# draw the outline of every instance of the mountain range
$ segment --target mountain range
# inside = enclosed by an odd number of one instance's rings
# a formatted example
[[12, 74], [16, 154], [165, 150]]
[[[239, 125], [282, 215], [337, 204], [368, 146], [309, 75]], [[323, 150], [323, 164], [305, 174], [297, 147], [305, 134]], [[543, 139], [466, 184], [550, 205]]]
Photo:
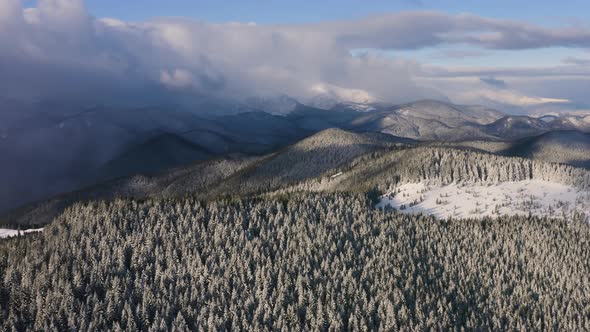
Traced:
[[[189, 110], [178, 107], [165, 106], [134, 108], [78, 105], [58, 103], [20, 103], [13, 101], [2, 101], [3, 112], [0, 127], [0, 152], [8, 162], [0, 164], [0, 181], [5, 184], [0, 190], [0, 213], [22, 205], [111, 180], [140, 174], [153, 175], [196, 162], [232, 155], [264, 156], [328, 128], [337, 128], [356, 133], [372, 133], [413, 144], [442, 143], [458, 145], [483, 145], [475, 142], [483, 142], [487, 145], [502, 145], [506, 155], [534, 156], [546, 159], [548, 154], [525, 148], [517, 148], [535, 140], [535, 150], [548, 151], [568, 140], [541, 139], [545, 133], [558, 137], [590, 132], [590, 115], [542, 116], [535, 117], [509, 115], [497, 110], [471, 105], [456, 105], [446, 102], [427, 100], [401, 105], [382, 103], [355, 103], [324, 99], [324, 109], [304, 104], [287, 95], [274, 98], [250, 98], [242, 102], [203, 102], [204, 110]], [[587, 167], [584, 156], [588, 145], [581, 145], [574, 160], [569, 157], [555, 160]], [[218, 113], [210, 111], [208, 107], [227, 109]]]
[[[112, 200], [119, 198], [150, 199], [174, 199], [189, 196], [205, 199], [225, 197], [236, 197], [298, 191], [350, 191], [362, 193], [378, 188], [385, 192], [393, 180], [418, 181], [432, 176], [441, 177], [443, 159], [449, 161], [451, 172], [462, 172], [455, 167], [468, 167], [466, 175], [470, 178], [480, 176], [483, 168], [514, 169], [507, 164], [537, 161], [540, 169], [551, 169], [550, 173], [542, 173], [541, 177], [555, 178], [570, 184], [590, 185], [590, 172], [572, 169], [567, 165], [552, 164], [556, 162], [576, 166], [590, 166], [590, 135], [576, 132], [553, 132], [511, 142], [498, 142], [474, 141], [443, 143], [439, 142], [423, 142], [380, 133], [357, 133], [336, 129], [326, 129], [302, 140], [271, 153], [257, 156], [241, 154], [232, 154], [194, 163], [188, 166], [178, 167], [150, 175], [134, 175], [106, 181], [83, 189], [59, 195], [14, 209], [0, 218], [0, 225], [19, 225], [40, 226], [48, 223], [70, 205], [79, 201]], [[168, 140], [174, 144], [192, 146], [185, 141], [176, 142], [175, 137], [167, 137], [160, 140], [161, 147], [170, 148], [165, 145]], [[574, 151], [570, 154], [564, 145], [574, 141], [578, 142]], [[169, 160], [164, 157], [157, 160], [145, 159], [160, 166], [163, 160]], [[147, 158], [145, 154], [130, 155], [139, 158]], [[433, 164], [433, 159], [442, 161], [437, 166]], [[126, 160], [133, 166], [138, 160]]]

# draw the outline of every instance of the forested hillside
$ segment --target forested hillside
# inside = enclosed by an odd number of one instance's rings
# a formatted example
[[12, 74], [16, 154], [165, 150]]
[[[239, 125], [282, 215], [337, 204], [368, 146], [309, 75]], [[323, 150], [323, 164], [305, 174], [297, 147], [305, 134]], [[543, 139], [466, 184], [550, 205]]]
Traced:
[[294, 185], [302, 182], [315, 180], [326, 174], [333, 175], [339, 167], [347, 164], [362, 156], [371, 156], [377, 152], [395, 151], [410, 147], [406, 143], [411, 141], [388, 135], [373, 133], [357, 134], [337, 129], [328, 129], [301, 141], [263, 159], [223, 182], [210, 190], [210, 197], [233, 195], [234, 196], [260, 194]]
[[198, 163], [184, 168], [175, 169], [157, 176], [135, 176], [111, 181], [79, 191], [57, 196], [47, 200], [35, 203], [13, 211], [0, 218], [0, 224], [15, 227], [19, 225], [40, 226], [49, 223], [69, 206], [74, 203], [80, 201], [105, 200], [112, 200], [118, 197], [126, 197], [138, 199], [143, 199], [149, 197], [179, 197], [189, 194], [197, 195], [206, 193], [228, 177], [257, 161], [256, 157], [235, 156]]
[[590, 231], [587, 225], [577, 222], [530, 218], [437, 221], [432, 218], [386, 213], [374, 209], [364, 196], [333, 195], [299, 195], [279, 200], [245, 200], [204, 203], [191, 199], [179, 200], [122, 201], [74, 205], [41, 234], [0, 242], [0, 329], [5, 330], [193, 330], [445, 330], [586, 330], [590, 328], [590, 285], [586, 276], [590, 273]]
[[427, 180], [435, 184], [466, 183], [493, 184], [507, 181], [542, 180], [584, 188], [590, 188], [590, 171], [569, 166], [515, 157], [495, 155], [472, 149], [444, 147], [436, 145], [416, 146], [413, 141], [388, 135], [373, 133], [358, 134], [336, 129], [328, 129], [269, 155], [258, 157], [235, 156], [199, 163], [155, 176], [139, 176], [113, 181], [81, 191], [47, 200], [16, 211], [0, 219], [0, 224], [12, 226], [19, 225], [41, 226], [48, 223], [66, 207], [74, 202], [100, 199], [111, 200], [116, 197], [141, 198], [180, 198], [190, 195], [203, 199], [207, 199], [231, 196], [238, 197], [299, 191], [312, 192], [353, 192], [362, 193], [375, 189], [384, 194], [401, 184]]
[[[7, 105], [0, 97], [0, 108], [4, 111], [0, 116], [0, 154], [8, 161], [0, 165], [0, 213], [4, 213], [21, 205], [48, 198], [61, 193], [80, 189], [124, 176], [160, 174], [173, 168], [187, 166], [194, 162], [225, 157], [230, 154], [258, 155], [271, 153], [328, 128], [338, 128], [358, 133], [380, 133], [425, 142], [458, 142], [477, 140], [497, 142], [538, 135], [548, 131], [567, 130], [588, 131], [588, 122], [581, 119], [577, 121], [557, 118], [550, 124], [536, 118], [507, 116], [501, 112], [481, 106], [456, 105], [434, 100], [424, 100], [402, 105], [385, 104], [337, 105], [327, 110], [302, 104], [291, 98], [285, 96], [277, 99], [255, 99], [245, 104], [224, 100], [205, 100], [193, 109], [164, 106], [129, 108], [118, 106], [92, 106], [34, 103], [30, 105]], [[3, 113], [9, 110], [8, 117]]]
[[590, 168], [590, 134], [574, 131], [556, 131], [514, 142], [511, 147], [502, 152], [506, 155], [526, 157], [532, 159], [559, 163], [563, 163], [579, 167]]
[[470, 183], [491, 184], [508, 181], [517, 181], [533, 179], [543, 180], [571, 185], [581, 188], [590, 188], [590, 174], [587, 170], [560, 164], [533, 161], [529, 159], [502, 156], [459, 149], [436, 147], [416, 147], [360, 157], [341, 169], [343, 170], [342, 174], [334, 178], [327, 176], [298, 184], [286, 190], [291, 191], [307, 190], [316, 191], [366, 191], [375, 188], [382, 192], [386, 192], [394, 189], [396, 185], [427, 180], [439, 184], [445, 184], [465, 182]]
[[152, 177], [138, 176], [111, 182], [30, 207], [14, 218], [20, 224], [36, 225], [50, 223], [42, 232], [0, 241], [0, 330], [298, 330], [563, 330], [590, 329], [590, 286], [586, 277], [590, 271], [590, 228], [580, 213], [556, 215], [556, 219], [530, 215], [437, 220], [433, 217], [382, 211], [374, 207], [380, 196], [404, 184], [417, 183], [490, 186], [511, 181], [546, 181], [585, 191], [590, 187], [590, 171], [565, 165], [433, 145], [415, 146], [413, 142], [382, 134], [356, 134], [339, 130], [327, 130], [266, 156], [226, 158], [200, 163]]

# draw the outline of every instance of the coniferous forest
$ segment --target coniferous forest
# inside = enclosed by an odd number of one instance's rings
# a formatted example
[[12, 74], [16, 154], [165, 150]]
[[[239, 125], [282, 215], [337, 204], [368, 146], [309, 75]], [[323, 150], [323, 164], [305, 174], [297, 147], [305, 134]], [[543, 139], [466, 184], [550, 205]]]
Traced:
[[277, 331], [298, 330], [331, 331], [350, 330], [381, 331], [404, 330], [559, 330], [578, 331], [590, 329], [590, 228], [580, 221], [524, 217], [471, 220], [437, 220], [431, 217], [406, 215], [375, 209], [364, 194], [329, 194], [293, 194], [285, 197], [224, 200], [205, 202], [194, 199], [116, 200], [111, 202], [79, 203], [69, 208], [41, 233], [0, 242], [0, 329], [5, 331], [184, 330], [234, 331], [243, 330]]
[[232, 1], [0, 0], [0, 332], [189, 331], [458, 331], [590, 331], [590, 51], [590, 1], [504, 1], [501, 6], [486, 6], [480, 1], [402, 0], [376, 1]]

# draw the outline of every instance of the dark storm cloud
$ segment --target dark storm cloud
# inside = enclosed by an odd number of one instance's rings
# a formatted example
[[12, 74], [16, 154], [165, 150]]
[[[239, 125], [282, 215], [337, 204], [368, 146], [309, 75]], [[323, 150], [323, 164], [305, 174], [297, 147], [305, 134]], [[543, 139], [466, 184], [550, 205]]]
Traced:
[[[362, 99], [378, 98], [399, 102], [434, 96], [441, 94], [415, 82], [415, 78], [426, 71], [414, 60], [397, 59], [369, 52], [363, 56], [351, 56], [350, 51], [356, 49], [411, 50], [429, 47], [458, 45], [482, 49], [519, 49], [553, 47], [590, 47], [590, 30], [576, 27], [550, 28], [514, 21], [491, 19], [468, 14], [452, 15], [435, 12], [408, 12], [368, 17], [364, 19], [293, 25], [261, 25], [242, 23], [213, 24], [177, 18], [166, 18], [134, 23], [107, 18], [94, 18], [87, 11], [82, 0], [40, 0], [35, 8], [23, 9], [20, 0], [1, 0], [0, 9], [0, 66], [7, 74], [0, 76], [0, 84], [5, 94], [40, 97], [52, 95], [79, 97], [123, 98], [128, 91], [131, 99], [145, 89], [153, 96], [155, 91], [164, 96], [172, 91], [189, 96], [207, 94], [237, 96], [284, 93], [303, 98], [326, 92], [345, 98]], [[460, 75], [459, 71], [440, 71], [433, 76]], [[491, 68], [489, 73], [478, 73], [480, 77], [502, 75]]]

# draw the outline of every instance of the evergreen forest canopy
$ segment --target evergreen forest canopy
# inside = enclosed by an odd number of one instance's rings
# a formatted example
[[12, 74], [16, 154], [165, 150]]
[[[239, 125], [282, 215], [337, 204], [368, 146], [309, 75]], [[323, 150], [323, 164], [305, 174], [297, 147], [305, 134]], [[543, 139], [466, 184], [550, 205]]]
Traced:
[[339, 130], [327, 130], [268, 156], [214, 160], [156, 176], [122, 179], [35, 205], [13, 220], [28, 226], [39, 220], [51, 221], [42, 232], [0, 241], [0, 329], [9, 331], [46, 330], [179, 330], [377, 330], [590, 330], [590, 284], [586, 278], [590, 269], [590, 229], [583, 216], [573, 215], [558, 219], [530, 216], [439, 220], [425, 215], [408, 215], [374, 208], [375, 198], [401, 184], [427, 180], [441, 185], [460, 182], [484, 184], [535, 179], [566, 184], [584, 191], [590, 187], [590, 171], [566, 165], [490, 154], [472, 149], [435, 146], [413, 146], [386, 135], [354, 134]]
[[365, 196], [344, 194], [302, 194], [283, 199], [261, 199], [229, 200], [206, 203], [192, 199], [176, 200], [120, 200], [110, 203], [78, 204], [70, 208], [41, 234], [0, 242], [0, 325], [3, 330], [178, 330], [313, 330], [328, 331], [351, 330], [586, 330], [590, 328], [590, 285], [586, 277], [590, 271], [590, 233], [587, 224], [578, 221], [517, 217], [495, 219], [438, 221], [430, 217], [404, 215], [376, 210]]

